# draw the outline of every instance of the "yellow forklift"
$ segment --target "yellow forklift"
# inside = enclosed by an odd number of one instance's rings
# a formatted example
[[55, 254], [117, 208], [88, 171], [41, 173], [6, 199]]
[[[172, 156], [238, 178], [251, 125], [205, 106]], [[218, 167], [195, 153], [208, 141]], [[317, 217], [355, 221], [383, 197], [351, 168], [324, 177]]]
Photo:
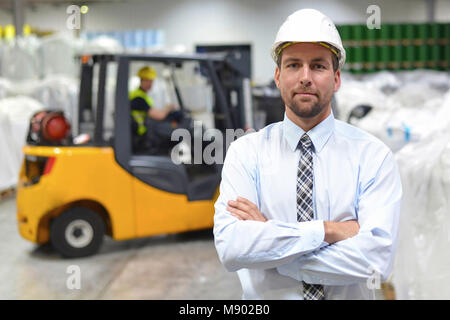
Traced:
[[[214, 203], [218, 196], [221, 168], [221, 163], [205, 164], [173, 163], [169, 151], [173, 145], [171, 141], [159, 150], [139, 149], [133, 136], [133, 121], [130, 115], [129, 84], [133, 64], [159, 64], [176, 71], [186, 63], [198, 64], [197, 72], [207, 79], [213, 93], [212, 109], [214, 128], [225, 134], [226, 129], [243, 129], [251, 122], [248, 117], [250, 106], [248, 79], [242, 72], [242, 62], [237, 55], [228, 53], [196, 54], [179, 56], [147, 54], [94, 55], [81, 57], [81, 69], [78, 113], [71, 125], [62, 112], [51, 110], [39, 112], [31, 120], [17, 191], [17, 213], [18, 227], [22, 237], [37, 244], [50, 243], [63, 257], [79, 257], [91, 255], [97, 252], [105, 235], [121, 240], [209, 228], [213, 226]], [[115, 90], [112, 112], [105, 113], [107, 75], [112, 69], [115, 82]], [[180, 110], [192, 133], [192, 118], [190, 112], [183, 107], [183, 98], [172, 72], [172, 78]], [[105, 125], [110, 114], [112, 125]], [[83, 143], [80, 139], [83, 135], [88, 138]], [[223, 155], [227, 149], [224, 143]], [[201, 147], [206, 147], [203, 140]]]

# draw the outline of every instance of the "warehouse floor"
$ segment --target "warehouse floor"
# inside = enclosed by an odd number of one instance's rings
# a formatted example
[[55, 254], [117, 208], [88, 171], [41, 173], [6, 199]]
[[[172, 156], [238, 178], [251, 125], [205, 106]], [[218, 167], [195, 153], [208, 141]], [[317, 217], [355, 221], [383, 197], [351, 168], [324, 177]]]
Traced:
[[[206, 300], [217, 299], [241, 299], [241, 287], [236, 274], [227, 272], [218, 259], [215, 249], [211, 230], [123, 241], [115, 241], [106, 237], [99, 253], [92, 257], [77, 259], [62, 259], [49, 245], [39, 246], [22, 239], [17, 230], [15, 197], [0, 200], [0, 299], [175, 299], [202, 299]], [[70, 289], [74, 273], [69, 266], [76, 266], [80, 273], [80, 289]], [[384, 299], [381, 290], [377, 292], [378, 299]]]
[[[181, 234], [123, 241], [118, 242], [106, 237], [99, 253], [95, 256], [81, 259], [62, 259], [50, 246], [38, 246], [21, 238], [17, 230], [15, 198], [0, 200], [0, 299], [206, 299], [241, 299], [241, 287], [236, 274], [227, 272], [218, 259], [215, 249], [211, 230]], [[80, 271], [81, 289], [68, 289], [66, 283], [73, 274], [67, 272], [70, 265], [78, 266]]]

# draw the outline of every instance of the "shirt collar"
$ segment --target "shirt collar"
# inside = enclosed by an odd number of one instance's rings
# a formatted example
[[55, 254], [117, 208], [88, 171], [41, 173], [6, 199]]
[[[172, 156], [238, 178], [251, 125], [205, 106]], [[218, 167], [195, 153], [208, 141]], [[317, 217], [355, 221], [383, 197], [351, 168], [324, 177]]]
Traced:
[[[311, 140], [314, 147], [315, 152], [318, 153], [322, 150], [334, 130], [334, 116], [332, 110], [330, 115], [325, 119], [310, 130], [307, 133]], [[285, 113], [283, 123], [284, 135], [286, 140], [292, 151], [296, 150], [298, 143], [301, 137], [305, 132], [305, 131], [290, 120]]]

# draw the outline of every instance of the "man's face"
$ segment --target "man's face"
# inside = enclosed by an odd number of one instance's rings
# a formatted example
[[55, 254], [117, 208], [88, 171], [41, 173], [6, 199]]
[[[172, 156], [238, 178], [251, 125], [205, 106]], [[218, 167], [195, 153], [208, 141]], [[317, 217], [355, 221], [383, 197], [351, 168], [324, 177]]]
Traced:
[[328, 49], [318, 44], [312, 43], [298, 43], [289, 46], [283, 50], [280, 67], [277, 67], [275, 73], [275, 81], [277, 86], [280, 90], [282, 98], [285, 104], [297, 117], [304, 118], [312, 118], [327, 113], [331, 107], [331, 100], [334, 93], [339, 89], [340, 83], [340, 70], [333, 72], [332, 55], [333, 53]]
[[149, 91], [151, 89], [153, 82], [153, 80], [141, 79], [141, 88], [145, 91]]

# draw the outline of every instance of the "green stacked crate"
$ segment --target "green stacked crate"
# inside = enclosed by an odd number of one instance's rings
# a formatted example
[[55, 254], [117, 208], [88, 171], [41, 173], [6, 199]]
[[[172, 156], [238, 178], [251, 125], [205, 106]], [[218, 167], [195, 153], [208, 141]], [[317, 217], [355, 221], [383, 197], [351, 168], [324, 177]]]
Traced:
[[346, 52], [346, 62], [343, 69], [345, 71], [350, 71], [352, 67], [353, 61], [353, 45], [351, 31], [351, 26], [349, 25], [342, 25], [338, 27], [338, 30], [340, 34], [344, 48]]
[[427, 44], [428, 44], [429, 48], [429, 59], [427, 65], [427, 67], [438, 70], [440, 68], [439, 64], [440, 60], [440, 48], [439, 44], [440, 34], [439, 24], [435, 23], [431, 24], [430, 23], [429, 32], [429, 36]]
[[409, 70], [413, 69], [416, 56], [415, 51], [416, 51], [416, 47], [414, 42], [415, 38], [415, 25], [407, 23], [402, 25], [403, 29], [403, 38], [402, 43], [404, 47], [402, 60], [402, 68], [405, 69], [409, 69]]
[[353, 55], [354, 53], [353, 60], [352, 71], [356, 73], [362, 73], [365, 60], [365, 42], [364, 44], [365, 30], [367, 29], [366, 25], [352, 25], [352, 35], [354, 42], [353, 51], [354, 49]]
[[450, 70], [450, 23], [445, 23], [447, 24], [441, 24], [441, 37], [442, 49], [441, 64], [441, 68], [444, 70]]
[[402, 34], [402, 25], [398, 24], [393, 24], [392, 27], [391, 39], [390, 43], [392, 55], [391, 56], [391, 60], [389, 65], [389, 69], [393, 70], [397, 70], [401, 68], [402, 64], [403, 57]]
[[380, 30], [378, 29], [367, 29], [366, 32], [366, 54], [365, 71], [370, 72], [376, 71], [377, 67], [376, 66], [376, 62], [378, 61], [379, 57], [377, 47], [377, 39], [379, 38]]
[[365, 25], [360, 24], [356, 25], [342, 25], [338, 27], [347, 56], [346, 65], [343, 70], [350, 71], [355, 73], [370, 72], [377, 70], [409, 70], [417, 68], [429, 68], [439, 70], [450, 70], [450, 23], [435, 23], [413, 24], [403, 23], [405, 24], [382, 24], [380, 29], [370, 29]]
[[441, 23], [440, 23], [438, 24], [437, 24], [439, 32], [439, 37], [438, 41], [439, 47], [439, 62], [438, 60], [439, 69], [444, 69], [445, 67], [445, 59], [446, 55], [445, 48], [445, 37], [444, 39], [445, 33], [445, 25]]
[[392, 25], [390, 24], [382, 24], [381, 27], [379, 35], [380, 35], [378, 44], [379, 46], [379, 62], [378, 69], [383, 70], [388, 69], [392, 56], [392, 49], [391, 51], [392, 46], [390, 44], [390, 40], [392, 36]]
[[415, 43], [416, 49], [416, 60], [414, 66], [416, 68], [423, 68], [427, 67], [427, 64], [429, 60], [429, 49], [430, 47], [427, 42], [429, 35], [429, 31], [432, 25], [424, 23], [426, 24], [419, 24], [416, 26], [417, 34], [417, 38]]

